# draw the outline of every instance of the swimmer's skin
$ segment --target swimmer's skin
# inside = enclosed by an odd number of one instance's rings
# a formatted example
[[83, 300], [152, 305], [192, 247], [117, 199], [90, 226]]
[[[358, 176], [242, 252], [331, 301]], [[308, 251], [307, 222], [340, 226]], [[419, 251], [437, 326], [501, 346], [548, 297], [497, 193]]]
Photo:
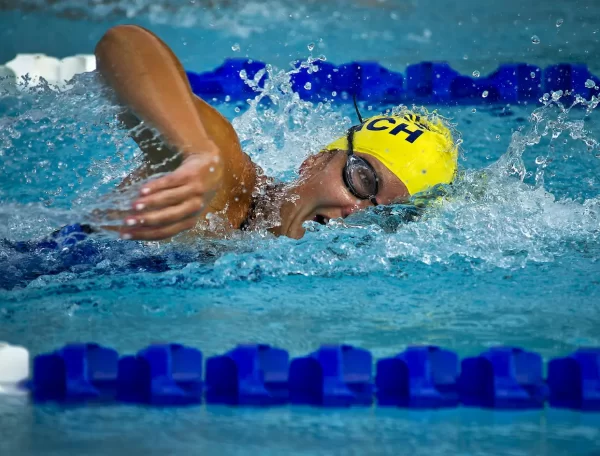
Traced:
[[[226, 218], [232, 229], [238, 229], [247, 218], [253, 205], [252, 192], [258, 184], [258, 169], [243, 152], [233, 127], [218, 111], [193, 94], [182, 66], [166, 44], [148, 30], [132, 25], [122, 25], [110, 29], [99, 42], [95, 51], [98, 69], [103, 78], [114, 90], [120, 102], [129, 108], [129, 114], [123, 118], [130, 129], [141, 121], [161, 133], [161, 140], [153, 140], [148, 132], [132, 136], [145, 153], [148, 164], [161, 164], [158, 168], [147, 166], [137, 170], [127, 181], [147, 177], [153, 172], [169, 172], [164, 176], [150, 181], [143, 186], [120, 230], [121, 237], [126, 239], [155, 240], [166, 239], [192, 228], [209, 213], [217, 212]], [[304, 233], [303, 222], [307, 220], [341, 218], [371, 205], [370, 201], [357, 199], [346, 188], [342, 179], [342, 170], [346, 160], [345, 151], [322, 152], [307, 158], [301, 166], [299, 180], [277, 193], [283, 202], [279, 208], [281, 223], [271, 230], [274, 234], [300, 238]], [[379, 161], [372, 157], [365, 156], [375, 169], [381, 179], [377, 202], [385, 205], [409, 195], [405, 185]]]

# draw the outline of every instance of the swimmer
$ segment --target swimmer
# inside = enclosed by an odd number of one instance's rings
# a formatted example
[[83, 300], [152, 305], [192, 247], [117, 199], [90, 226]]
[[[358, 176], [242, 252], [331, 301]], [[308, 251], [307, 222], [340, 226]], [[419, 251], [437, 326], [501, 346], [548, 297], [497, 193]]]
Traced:
[[[125, 180], [124, 185], [147, 178], [158, 172], [167, 174], [145, 181], [119, 228], [120, 238], [138, 240], [165, 240], [184, 232], [201, 233], [208, 214], [219, 214], [231, 230], [264, 225], [265, 220], [278, 220], [267, 229], [274, 234], [300, 239], [305, 233], [303, 222], [312, 220], [323, 224], [371, 206], [407, 202], [411, 196], [441, 184], [450, 184], [455, 176], [457, 165], [457, 151], [450, 132], [440, 121], [432, 122], [411, 113], [400, 116], [374, 116], [351, 128], [348, 133], [302, 163], [297, 181], [284, 185], [273, 185], [242, 150], [234, 128], [215, 108], [193, 94], [182, 65], [166, 44], [151, 32], [138, 26], [122, 25], [110, 29], [99, 42], [95, 51], [98, 71], [103, 79], [114, 91], [119, 102], [127, 108], [123, 121], [144, 153], [146, 163]], [[150, 127], [159, 133], [158, 138], [147, 128], [140, 127]]]

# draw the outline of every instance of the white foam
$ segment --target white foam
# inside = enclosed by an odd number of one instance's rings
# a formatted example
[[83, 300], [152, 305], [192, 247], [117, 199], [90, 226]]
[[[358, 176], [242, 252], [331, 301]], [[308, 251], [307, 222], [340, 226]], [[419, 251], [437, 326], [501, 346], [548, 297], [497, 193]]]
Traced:
[[20, 387], [20, 383], [29, 378], [30, 372], [30, 355], [27, 349], [23, 347], [11, 345], [0, 341], [0, 395], [6, 394], [11, 395], [17, 395], [28, 394], [25, 390]]

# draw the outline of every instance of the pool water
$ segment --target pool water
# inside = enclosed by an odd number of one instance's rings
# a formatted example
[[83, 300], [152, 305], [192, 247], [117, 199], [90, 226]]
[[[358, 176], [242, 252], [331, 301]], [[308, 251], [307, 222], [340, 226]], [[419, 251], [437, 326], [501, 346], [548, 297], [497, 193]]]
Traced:
[[[572, 100], [561, 98], [536, 105], [459, 107], [429, 106], [449, 118], [461, 135], [461, 176], [446, 202], [413, 223], [402, 223], [402, 208], [377, 209], [323, 226], [308, 223], [308, 234], [301, 240], [273, 237], [262, 232], [241, 234], [228, 238], [166, 244], [124, 242], [107, 236], [88, 239], [68, 249], [56, 251], [16, 247], [16, 242], [40, 239], [62, 225], [86, 220], [93, 208], [127, 204], [127, 195], [105, 197], [139, 160], [137, 149], [115, 120], [116, 109], [92, 73], [78, 77], [62, 94], [45, 88], [23, 94], [3, 83], [0, 98], [0, 271], [0, 339], [27, 347], [35, 355], [74, 341], [95, 341], [127, 354], [156, 341], [174, 341], [200, 348], [207, 357], [224, 352], [240, 342], [263, 342], [287, 349], [292, 356], [304, 355], [322, 343], [347, 343], [369, 349], [376, 358], [395, 354], [410, 344], [436, 344], [469, 356], [499, 344], [520, 346], [548, 358], [564, 355], [581, 346], [600, 346], [600, 199], [598, 195], [600, 121], [593, 100], [569, 109]], [[568, 61], [585, 61], [597, 74], [599, 5], [592, 1], [562, 2], [534, 6], [513, 2], [427, 2], [309, 2], [300, 7], [283, 0], [206, 9], [193, 3], [135, 2], [138, 8], [59, 1], [46, 14], [31, 0], [24, 10], [0, 10], [0, 17], [1, 61], [12, 59], [11, 52], [44, 52], [57, 56], [90, 51], [110, 24], [133, 21], [153, 28], [173, 47], [189, 70], [209, 70], [229, 56], [249, 56], [273, 64], [272, 80], [286, 82], [289, 61], [309, 57], [308, 44], [337, 64], [355, 59], [376, 60], [396, 70], [425, 59], [444, 59], [465, 73], [490, 71], [503, 61], [524, 61], [540, 65]], [[0, 398], [0, 454], [269, 454], [595, 454], [600, 452], [600, 415], [550, 409], [518, 413], [465, 409], [423, 411], [371, 408], [325, 410], [303, 407], [252, 409], [206, 406], [166, 410], [127, 406], [76, 408], [30, 405], [24, 398]], [[315, 105], [275, 91], [262, 94], [273, 103], [215, 102], [233, 122], [247, 152], [273, 176], [292, 180], [300, 161], [356, 122], [352, 106], [335, 102]], [[363, 115], [392, 107], [361, 104]], [[533, 34], [540, 36], [539, 46], [530, 42]]]

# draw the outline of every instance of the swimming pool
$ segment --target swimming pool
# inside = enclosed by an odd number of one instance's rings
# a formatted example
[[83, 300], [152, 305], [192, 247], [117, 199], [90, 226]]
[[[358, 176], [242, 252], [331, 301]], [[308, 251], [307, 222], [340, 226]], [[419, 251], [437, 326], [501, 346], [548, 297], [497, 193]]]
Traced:
[[[98, 239], [82, 244], [92, 258], [75, 249], [55, 252], [21, 252], [1, 243], [0, 338], [40, 354], [72, 341], [94, 341], [131, 353], [154, 341], [174, 341], [201, 348], [207, 356], [222, 353], [242, 341], [262, 342], [285, 348], [295, 357], [313, 350], [321, 343], [348, 343], [369, 349], [375, 357], [393, 355], [409, 344], [437, 344], [466, 357], [498, 344], [515, 345], [541, 353], [545, 359], [571, 352], [580, 346], [600, 346], [600, 304], [598, 148], [586, 146], [580, 137], [597, 138], [600, 128], [597, 113], [577, 108], [563, 115], [554, 102], [531, 119], [534, 106], [440, 107], [462, 133], [464, 176], [453, 200], [418, 223], [400, 224], [398, 215], [364, 214], [342, 223], [315, 227], [300, 241], [252, 233], [232, 239], [162, 246]], [[600, 450], [599, 415], [553, 410], [514, 413], [464, 409], [419, 412], [393, 409], [326, 410], [297, 407], [255, 410], [210, 406], [166, 410], [131, 407], [60, 408], [53, 406], [31, 406], [19, 397], [0, 400], [2, 452], [8, 454], [124, 453], [295, 454], [593, 454]], [[232, 7], [206, 11], [190, 4], [138, 2], [134, 21], [152, 27], [171, 45], [189, 70], [204, 71], [219, 65], [226, 56], [250, 56], [287, 70], [288, 61], [307, 57], [310, 42], [331, 61], [376, 60], [396, 71], [424, 59], [445, 59], [465, 74], [486, 73], [505, 61], [525, 61], [542, 66], [560, 61], [584, 61], [599, 75], [596, 29], [600, 8], [592, 1], [535, 6], [478, 2], [428, 4], [384, 2], [341, 8], [337, 2], [297, 5], [281, 0], [265, 4], [247, 3], [234, 15]], [[12, 242], [41, 238], [59, 226], [81, 220], [131, 167], [137, 150], [111, 119], [114, 112], [88, 74], [70, 92], [6, 93], [0, 99], [3, 123], [0, 140], [2, 174], [0, 238]], [[289, 96], [257, 115], [242, 102], [219, 102], [219, 106], [234, 123], [247, 150], [265, 169], [280, 178], [290, 178], [302, 158], [346, 129], [354, 118], [351, 105], [306, 105]], [[2, 62], [12, 58], [11, 52], [45, 52], [59, 57], [91, 50], [107, 26], [128, 20], [116, 8], [87, 8], [73, 20], [72, 2], [56, 2], [57, 16], [37, 11], [0, 11]], [[489, 165], [485, 179], [476, 172]], [[513, 172], [524, 172], [524, 184]]]

